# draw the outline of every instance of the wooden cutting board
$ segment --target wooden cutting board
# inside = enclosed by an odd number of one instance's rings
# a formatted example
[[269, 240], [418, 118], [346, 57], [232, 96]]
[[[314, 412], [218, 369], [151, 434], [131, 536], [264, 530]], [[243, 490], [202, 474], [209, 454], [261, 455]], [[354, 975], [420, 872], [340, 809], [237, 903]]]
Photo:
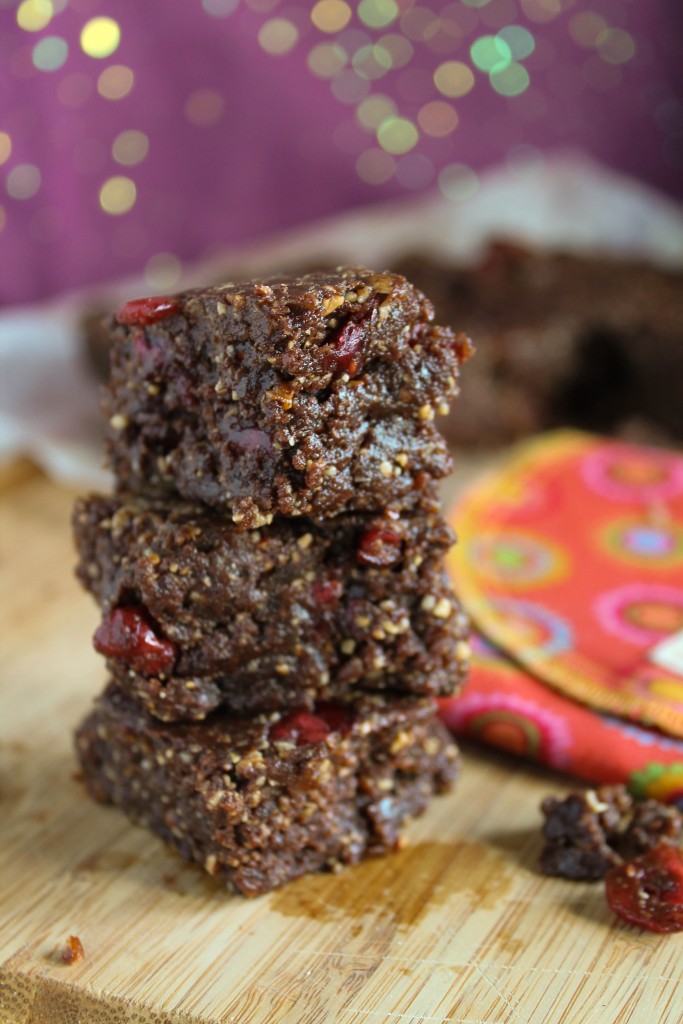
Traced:
[[[231, 895], [113, 809], [92, 804], [76, 779], [70, 734], [103, 682], [103, 667], [89, 646], [97, 610], [75, 584], [68, 521], [72, 496], [29, 471], [15, 473], [0, 492], [0, 600], [2, 608], [0, 710], [0, 1024], [181, 1024], [213, 1022], [244, 1024], [371, 1024], [427, 1021], [463, 1024], [627, 1024], [677, 1024], [683, 1017], [681, 970], [682, 937], [648, 935], [614, 922], [598, 886], [543, 879], [535, 869], [540, 846], [538, 805], [544, 794], [564, 792], [567, 781], [490, 753], [467, 749], [462, 779], [454, 794], [436, 799], [426, 814], [409, 828], [409, 846], [399, 854], [369, 862], [340, 874], [306, 877], [271, 895], [250, 901]], [[67, 967], [58, 956], [69, 934], [81, 937], [86, 960]]]

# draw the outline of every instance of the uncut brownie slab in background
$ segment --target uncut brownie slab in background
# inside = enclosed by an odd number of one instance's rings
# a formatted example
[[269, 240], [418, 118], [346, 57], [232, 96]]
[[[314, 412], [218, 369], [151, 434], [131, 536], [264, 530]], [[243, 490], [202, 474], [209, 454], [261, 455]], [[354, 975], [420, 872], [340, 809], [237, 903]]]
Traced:
[[677, 383], [683, 379], [683, 269], [666, 268], [641, 260], [528, 248], [521, 244], [500, 241], [491, 245], [475, 266], [461, 266], [420, 253], [395, 259], [394, 264], [432, 298], [440, 323], [454, 323], [474, 339], [478, 355], [463, 369], [462, 394], [443, 428], [454, 445], [482, 447], [506, 444], [534, 432], [566, 425], [656, 443], [683, 440], [683, 404]]

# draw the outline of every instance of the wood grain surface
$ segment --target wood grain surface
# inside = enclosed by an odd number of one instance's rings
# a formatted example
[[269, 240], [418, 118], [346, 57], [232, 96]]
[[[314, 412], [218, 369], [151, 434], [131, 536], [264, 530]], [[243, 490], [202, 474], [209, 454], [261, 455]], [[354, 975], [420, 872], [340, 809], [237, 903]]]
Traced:
[[[306, 877], [273, 894], [250, 901], [231, 895], [113, 809], [92, 804], [78, 783], [70, 733], [103, 683], [103, 667], [89, 646], [97, 610], [75, 584], [68, 524], [72, 496], [32, 473], [15, 474], [0, 493], [0, 599], [2, 607], [0, 713], [0, 1024], [182, 1024], [212, 1022], [243, 1024], [368, 1024], [448, 1021], [459, 1024], [678, 1024], [683, 1018], [682, 937], [645, 934], [615, 922], [604, 901], [601, 887], [541, 878], [535, 866], [540, 846], [538, 804], [544, 794], [566, 790], [568, 781], [493, 754], [467, 749], [462, 779], [454, 794], [436, 799], [425, 816], [410, 826], [407, 849], [338, 874]], [[87, 957], [68, 967], [59, 954], [71, 934], [80, 936]]]

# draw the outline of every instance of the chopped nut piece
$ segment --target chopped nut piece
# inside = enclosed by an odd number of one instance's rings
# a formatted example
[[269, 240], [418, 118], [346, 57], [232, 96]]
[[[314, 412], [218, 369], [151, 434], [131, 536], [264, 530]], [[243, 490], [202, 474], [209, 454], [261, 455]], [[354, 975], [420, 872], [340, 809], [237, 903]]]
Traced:
[[292, 407], [295, 395], [294, 389], [287, 384], [280, 382], [272, 389], [266, 392], [267, 397], [269, 397], [280, 404], [285, 411], [289, 411]]
[[370, 283], [372, 287], [376, 292], [386, 294], [391, 294], [395, 284], [390, 276], [378, 274], [370, 277]]
[[451, 602], [445, 598], [441, 598], [434, 607], [432, 611], [432, 615], [437, 618], [446, 619], [451, 615], [453, 610]]
[[471, 659], [472, 655], [472, 649], [470, 643], [464, 640], [459, 642], [456, 644], [455, 651], [456, 659], [463, 662]]
[[328, 296], [324, 298], [322, 303], [324, 316], [328, 316], [341, 306], [344, 302], [344, 296], [340, 294], [333, 294], [335, 295]]

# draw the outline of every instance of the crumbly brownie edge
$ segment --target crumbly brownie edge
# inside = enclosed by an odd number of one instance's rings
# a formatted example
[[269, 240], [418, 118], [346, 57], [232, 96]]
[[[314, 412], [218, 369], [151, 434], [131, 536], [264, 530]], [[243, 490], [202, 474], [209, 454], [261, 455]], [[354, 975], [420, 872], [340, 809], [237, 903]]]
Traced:
[[114, 609], [127, 604], [143, 608], [162, 637], [174, 643], [177, 654], [171, 669], [148, 671], [130, 660], [112, 658], [111, 667], [120, 684], [165, 720], [199, 719], [222, 704], [239, 713], [312, 704], [317, 699], [335, 697], [350, 689], [390, 689], [434, 696], [452, 694], [465, 677], [468, 665], [468, 624], [445, 575], [441, 559], [454, 537], [432, 502], [425, 502], [423, 514], [398, 518], [352, 514], [319, 523], [281, 521], [256, 533], [245, 533], [207, 512], [175, 505], [158, 505], [94, 496], [78, 500], [74, 513], [75, 537], [81, 555], [78, 577], [103, 606], [106, 622]]
[[[199, 726], [165, 726], [146, 715], [111, 685], [76, 733], [76, 745], [88, 790], [96, 800], [117, 804], [132, 820], [149, 828], [188, 860], [200, 863], [212, 875], [224, 879], [230, 888], [251, 896], [264, 893], [303, 874], [355, 863], [371, 854], [383, 853], [401, 846], [403, 824], [423, 811], [433, 793], [449, 789], [457, 772], [458, 752], [431, 701], [362, 699], [324, 712], [334, 724], [325, 738], [296, 745], [287, 716], [275, 715], [246, 719], [219, 717]], [[345, 713], [352, 716], [352, 725], [338, 723]]]
[[562, 799], [548, 797], [542, 801], [541, 809], [544, 819], [542, 830], [545, 842], [539, 862], [544, 874], [579, 880], [594, 881], [603, 878], [610, 868], [639, 855], [661, 842], [677, 845], [683, 836], [683, 814], [676, 806], [667, 806], [652, 799], [637, 801], [623, 784], [616, 784], [572, 792]]
[[432, 421], [457, 393], [458, 369], [471, 350], [468, 340], [431, 324], [432, 306], [403, 277], [343, 267], [336, 274], [207, 289], [170, 297], [166, 315], [151, 322], [112, 322], [112, 375], [103, 406], [109, 423], [109, 458], [122, 489], [152, 493], [174, 493], [217, 507], [250, 529], [278, 515], [335, 514], [345, 508], [410, 507], [424, 475], [438, 478], [451, 470], [446, 447]]

